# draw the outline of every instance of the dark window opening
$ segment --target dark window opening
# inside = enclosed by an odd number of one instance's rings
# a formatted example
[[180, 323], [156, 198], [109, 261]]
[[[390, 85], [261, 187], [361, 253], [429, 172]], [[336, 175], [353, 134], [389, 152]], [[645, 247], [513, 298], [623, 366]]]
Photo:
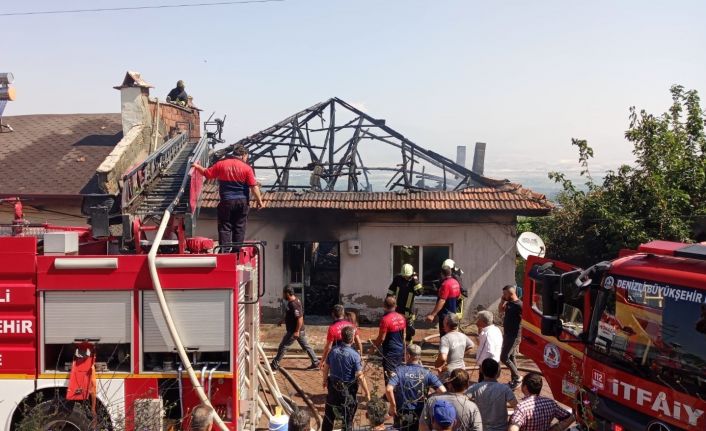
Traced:
[[332, 306], [340, 301], [340, 246], [338, 241], [322, 241], [320, 242], [286, 242], [284, 246], [285, 282], [292, 286], [302, 302], [305, 314], [314, 315], [329, 315]]

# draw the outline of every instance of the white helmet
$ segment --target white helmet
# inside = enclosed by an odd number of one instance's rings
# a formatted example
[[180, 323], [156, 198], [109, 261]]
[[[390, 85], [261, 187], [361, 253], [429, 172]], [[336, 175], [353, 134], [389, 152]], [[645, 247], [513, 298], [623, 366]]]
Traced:
[[412, 265], [410, 264], [403, 264], [401, 270], [401, 275], [405, 277], [411, 277], [414, 273], [414, 269]]
[[442, 268], [447, 267], [451, 269], [454, 269], [456, 266], [454, 260], [450, 259], [446, 259], [442, 264]]

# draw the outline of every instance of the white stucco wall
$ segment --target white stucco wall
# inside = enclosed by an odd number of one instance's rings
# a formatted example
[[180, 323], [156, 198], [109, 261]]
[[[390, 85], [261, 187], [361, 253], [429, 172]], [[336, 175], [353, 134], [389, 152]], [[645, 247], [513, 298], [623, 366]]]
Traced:
[[[333, 222], [321, 223], [315, 220], [305, 223], [294, 223], [283, 220], [279, 222], [250, 219], [246, 237], [267, 241], [267, 293], [263, 300], [263, 307], [278, 307], [282, 288], [285, 284], [284, 273], [283, 242], [288, 241], [341, 241], [341, 279], [340, 292], [345, 304], [359, 308], [363, 314], [374, 320], [381, 312], [380, 304], [387, 290], [392, 274], [392, 245], [451, 245], [453, 258], [464, 271], [463, 283], [469, 292], [469, 299], [466, 303], [466, 312], [469, 317], [479, 308], [496, 307], [503, 285], [514, 283], [515, 257], [515, 228], [510, 216], [503, 222], [455, 223], [404, 223], [370, 222], [363, 223]], [[216, 231], [215, 220], [202, 217], [197, 224], [197, 234], [214, 238]], [[348, 254], [345, 240], [358, 239], [361, 243], [361, 254], [357, 256]], [[421, 305], [418, 312], [423, 313], [424, 309]]]

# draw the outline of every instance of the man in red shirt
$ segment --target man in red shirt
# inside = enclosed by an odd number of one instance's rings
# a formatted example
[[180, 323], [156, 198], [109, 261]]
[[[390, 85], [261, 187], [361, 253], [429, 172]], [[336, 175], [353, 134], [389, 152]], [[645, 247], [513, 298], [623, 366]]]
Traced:
[[248, 151], [243, 145], [236, 145], [233, 150], [234, 157], [221, 160], [206, 169], [197, 162], [191, 166], [208, 179], [217, 179], [219, 183], [219, 191], [220, 201], [217, 209], [219, 244], [240, 243], [244, 241], [249, 208], [250, 192], [255, 196], [255, 208], [262, 208], [263, 204], [259, 188], [257, 184], [253, 170], [247, 163]]
[[376, 348], [382, 346], [383, 368], [385, 372], [384, 377], [386, 385], [389, 378], [396, 368], [403, 364], [405, 353], [405, 333], [407, 326], [407, 320], [403, 315], [395, 311], [397, 305], [395, 296], [387, 296], [384, 301], [384, 314], [380, 322], [378, 337], [374, 340], [371, 349], [372, 354]]
[[426, 322], [432, 322], [438, 314], [439, 320], [439, 330], [440, 336], [444, 336], [446, 332], [443, 324], [445, 316], [453, 313], [457, 313], [457, 305], [461, 292], [459, 283], [452, 275], [452, 269], [448, 266], [442, 266], [441, 274], [442, 276], [442, 282], [438, 292], [437, 302], [431, 313], [426, 316]]
[[328, 328], [327, 333], [326, 345], [325, 345], [320, 363], [323, 365], [326, 361], [327, 357], [333, 346], [339, 344], [342, 339], [342, 332], [343, 328], [350, 326], [354, 327], [354, 340], [357, 348], [362, 356], [362, 343], [358, 333], [358, 329], [349, 321], [345, 319], [345, 307], [339, 303], [333, 306], [331, 314], [334, 321]]

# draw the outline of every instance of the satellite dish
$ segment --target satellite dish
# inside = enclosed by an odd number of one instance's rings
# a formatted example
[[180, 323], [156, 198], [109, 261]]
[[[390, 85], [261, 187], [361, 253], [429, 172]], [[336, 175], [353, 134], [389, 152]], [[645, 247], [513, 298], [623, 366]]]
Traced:
[[536, 234], [532, 232], [523, 232], [516, 241], [516, 246], [517, 251], [524, 260], [527, 260], [528, 256], [534, 256], [543, 257], [545, 256], [546, 248], [542, 239]]

